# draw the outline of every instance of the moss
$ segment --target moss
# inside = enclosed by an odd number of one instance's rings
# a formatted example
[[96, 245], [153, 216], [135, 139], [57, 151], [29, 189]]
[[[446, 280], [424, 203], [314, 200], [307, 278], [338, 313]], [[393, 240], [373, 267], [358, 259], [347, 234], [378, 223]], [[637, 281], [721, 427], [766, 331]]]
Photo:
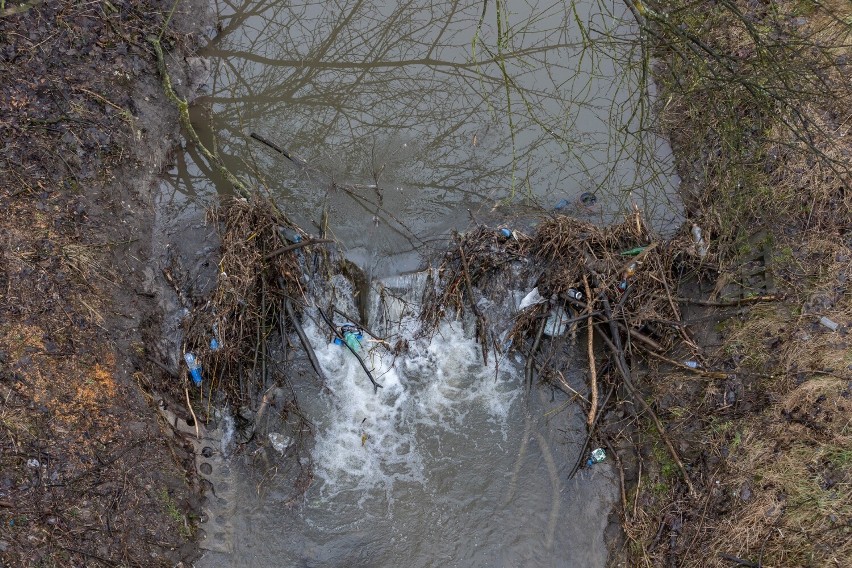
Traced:
[[165, 512], [174, 523], [180, 534], [185, 538], [190, 538], [192, 535], [191, 525], [189, 521], [189, 517], [180, 510], [167, 489], [163, 488], [159, 495]]

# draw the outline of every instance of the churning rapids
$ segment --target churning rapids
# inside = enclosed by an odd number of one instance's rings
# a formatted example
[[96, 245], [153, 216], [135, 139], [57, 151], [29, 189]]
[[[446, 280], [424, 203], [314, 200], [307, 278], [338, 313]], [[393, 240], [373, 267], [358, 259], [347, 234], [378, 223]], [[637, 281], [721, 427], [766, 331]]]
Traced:
[[[395, 357], [389, 349], [366, 340], [362, 354], [382, 388], [376, 392], [354, 356], [341, 346], [329, 342], [325, 325], [316, 313], [304, 327], [329, 382], [325, 394], [308, 382], [296, 387], [303, 411], [316, 430], [312, 453], [316, 477], [305, 496], [292, 505], [290, 479], [257, 467], [257, 456], [230, 455], [224, 468], [210, 477], [220, 501], [219, 515], [227, 515], [226, 531], [207, 535], [217, 552], [208, 552], [200, 566], [412, 566], [604, 566], [606, 558], [605, 527], [615, 496], [614, 474], [606, 463], [581, 471], [572, 481], [566, 480], [584, 438], [584, 416], [558, 391], [523, 388], [523, 360], [509, 355], [485, 365], [471, 330], [461, 322], [444, 322], [432, 338], [418, 337], [416, 292], [423, 287], [423, 278], [400, 277], [374, 287], [372, 321], [392, 323], [379, 330], [410, 342], [408, 352]], [[509, 323], [522, 294], [519, 290], [488, 309]], [[283, 450], [291, 441], [274, 430], [287, 426], [267, 421], [263, 432]], [[582, 390], [582, 373], [569, 373], [568, 381]], [[271, 444], [263, 463], [281, 459]], [[232, 436], [226, 435], [220, 450], [230, 452]]]

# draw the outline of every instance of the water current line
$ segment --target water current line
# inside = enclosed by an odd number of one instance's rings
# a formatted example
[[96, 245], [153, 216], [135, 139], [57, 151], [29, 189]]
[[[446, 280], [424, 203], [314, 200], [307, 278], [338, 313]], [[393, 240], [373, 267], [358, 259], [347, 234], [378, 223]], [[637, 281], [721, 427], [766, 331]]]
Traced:
[[553, 494], [551, 511], [549, 517], [545, 545], [549, 551], [552, 547], [560, 506], [560, 485], [558, 477], [558, 470], [548, 443], [544, 435], [536, 430], [536, 438], [539, 445], [547, 467], [551, 482], [552, 490]]
[[518, 452], [515, 462], [512, 475], [506, 497], [503, 503], [503, 508], [510, 504], [516, 491], [519, 474], [526, 454], [529, 438], [531, 434], [531, 420], [529, 411], [526, 409], [524, 420], [524, 430], [522, 438], [521, 446]]

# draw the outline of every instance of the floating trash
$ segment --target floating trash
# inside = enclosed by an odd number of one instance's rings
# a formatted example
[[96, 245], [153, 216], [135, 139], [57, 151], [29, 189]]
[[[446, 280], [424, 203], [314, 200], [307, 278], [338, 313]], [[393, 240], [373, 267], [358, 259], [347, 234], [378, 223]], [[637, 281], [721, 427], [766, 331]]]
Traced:
[[184, 359], [187, 365], [193, 382], [196, 386], [200, 386], [202, 382], [201, 366], [196, 357], [193, 353], [189, 352], [184, 354]]
[[591, 206], [595, 204], [597, 200], [597, 198], [595, 194], [591, 192], [583, 192], [580, 197], [580, 201], [583, 205], [587, 206]]

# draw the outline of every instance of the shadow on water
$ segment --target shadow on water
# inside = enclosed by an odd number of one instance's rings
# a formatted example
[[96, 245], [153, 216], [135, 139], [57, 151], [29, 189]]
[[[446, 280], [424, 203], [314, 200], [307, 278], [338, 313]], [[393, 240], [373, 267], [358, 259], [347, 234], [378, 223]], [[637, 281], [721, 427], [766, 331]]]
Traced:
[[[455, 2], [348, 0], [305, 2], [219, 0], [220, 33], [204, 53], [213, 63], [208, 92], [193, 108], [193, 122], [204, 142], [217, 149], [231, 171], [273, 195], [295, 222], [314, 232], [325, 230], [342, 244], [347, 256], [377, 279], [416, 269], [424, 257], [441, 248], [449, 233], [474, 221], [498, 224], [554, 210], [607, 224], [635, 203], [661, 233], [676, 227], [681, 221], [668, 146], [650, 130], [653, 97], [630, 13], [620, 2]], [[613, 475], [607, 464], [587, 470], [569, 483], [565, 478], [583, 443], [583, 417], [559, 395], [536, 391], [524, 402], [519, 374], [509, 361], [501, 375], [464, 364], [480, 360], [464, 335], [423, 345], [406, 367], [388, 366], [379, 399], [368, 388], [348, 394], [349, 413], [317, 393], [301, 393], [300, 398], [318, 405], [305, 411], [316, 423], [318, 478], [301, 503], [289, 508], [290, 491], [284, 478], [255, 473], [250, 457], [233, 458], [229, 475], [219, 480], [238, 498], [226, 508], [234, 532], [220, 548], [232, 553], [207, 554], [200, 566], [604, 566], [607, 557], [603, 533], [615, 494]], [[229, 192], [190, 145], [169, 177], [177, 192], [205, 201]], [[353, 372], [315, 329], [313, 339], [328, 374], [339, 378], [335, 392], [348, 392]], [[253, 132], [287, 150], [295, 158], [289, 161], [249, 136]], [[582, 363], [575, 366], [573, 384], [582, 389]], [[594, 205], [579, 200], [586, 191], [598, 196]], [[491, 392], [475, 386], [493, 383]]]
[[[635, 202], [663, 232], [678, 221], [667, 145], [650, 131], [650, 93], [628, 12], [618, 3], [601, 2], [508, 4], [472, 2], [401, 2], [350, 1], [289, 3], [268, 1], [219, 3], [221, 32], [204, 53], [214, 62], [209, 93], [195, 108], [195, 123], [204, 137], [218, 147], [230, 168], [280, 197], [291, 215], [307, 227], [320, 225], [322, 212], [328, 210], [330, 231], [348, 247], [350, 257], [382, 276], [415, 267], [428, 244], [473, 219], [490, 221], [553, 207], [564, 199], [569, 206], [561, 211], [608, 222]], [[210, 173], [190, 148], [177, 182], [180, 189], [203, 194]], [[248, 137], [253, 131], [305, 160], [298, 166]], [[592, 209], [578, 205], [579, 194], [594, 191], [599, 200]]]

